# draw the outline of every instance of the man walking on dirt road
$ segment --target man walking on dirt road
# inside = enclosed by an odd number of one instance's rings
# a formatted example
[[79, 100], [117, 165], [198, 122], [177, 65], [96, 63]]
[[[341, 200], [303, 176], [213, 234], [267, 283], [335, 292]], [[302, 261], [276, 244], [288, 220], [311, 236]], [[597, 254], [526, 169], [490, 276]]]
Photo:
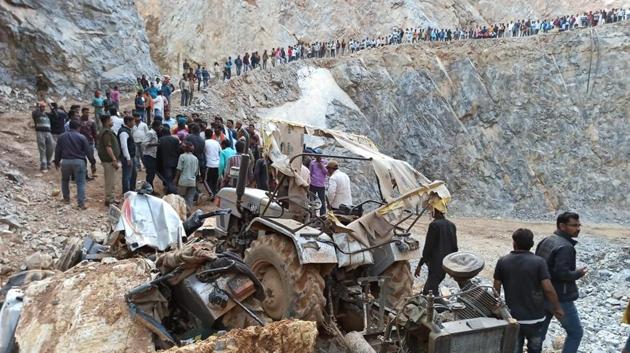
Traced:
[[45, 112], [46, 108], [46, 104], [43, 100], [38, 103], [38, 109], [32, 112], [32, 118], [35, 124], [35, 128], [37, 136], [37, 142], [40, 160], [40, 170], [46, 172], [50, 167], [52, 161], [54, 149], [54, 142], [51, 130], [51, 125], [49, 116]]
[[517, 229], [512, 235], [514, 250], [509, 254], [500, 258], [497, 263], [494, 274], [494, 288], [499, 294], [503, 285], [507, 305], [511, 314], [519, 323], [519, 332], [516, 353], [522, 353], [525, 339], [527, 339], [527, 353], [541, 353], [544, 339], [543, 330], [543, 323], [545, 319], [545, 296], [553, 307], [554, 314], [560, 321], [564, 315], [556, 293], [550, 279], [550, 275], [545, 260], [529, 251], [534, 246], [533, 233], [528, 229]]
[[456, 228], [454, 224], [446, 219], [443, 212], [433, 207], [433, 215], [434, 219], [429, 225], [421, 259], [414, 273], [416, 277], [420, 275], [421, 266], [426, 263], [428, 268], [428, 276], [423, 289], [423, 294], [428, 294], [430, 290], [435, 296], [439, 296], [439, 285], [445, 279], [446, 274], [442, 266], [442, 262], [445, 256], [458, 251], [456, 232]]
[[57, 169], [61, 168], [61, 186], [64, 203], [70, 203], [70, 196], [69, 183], [72, 175], [77, 185], [77, 195], [78, 207], [85, 210], [85, 191], [87, 172], [87, 163], [86, 158], [90, 160], [92, 167], [92, 173], [95, 169], [95, 160], [93, 155], [92, 148], [85, 137], [78, 130], [82, 124], [77, 120], [71, 120], [69, 123], [70, 130], [59, 137], [56, 148], [54, 162]]
[[[567, 334], [561, 353], [577, 353], [583, 334], [583, 330], [577, 309], [574, 302], [579, 298], [579, 292], [576, 281], [584, 276], [587, 272], [587, 267], [576, 269], [576, 253], [575, 246], [578, 242], [573, 239], [579, 236], [581, 226], [578, 213], [564, 212], [557, 217], [557, 229], [554, 234], [542, 240], [537, 246], [536, 255], [540, 256], [546, 260], [551, 277], [551, 281], [557, 293], [564, 315], [559, 321]], [[548, 307], [543, 327], [545, 336], [553, 315]]]
[[114, 190], [115, 186], [116, 171], [119, 167], [118, 162], [118, 157], [121, 153], [117, 138], [112, 129], [113, 123], [111, 117], [108, 115], [102, 115], [100, 119], [103, 127], [102, 131], [99, 133], [97, 147], [99, 157], [103, 165], [104, 170], [105, 200], [105, 205], [108, 206], [113, 203], [116, 203]]

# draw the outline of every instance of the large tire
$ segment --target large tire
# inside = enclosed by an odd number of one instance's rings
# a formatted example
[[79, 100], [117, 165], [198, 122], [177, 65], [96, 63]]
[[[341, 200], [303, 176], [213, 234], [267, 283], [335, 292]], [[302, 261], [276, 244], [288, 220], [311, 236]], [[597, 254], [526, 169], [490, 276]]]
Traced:
[[409, 261], [400, 261], [393, 263], [380, 275], [389, 277], [390, 278], [383, 283], [383, 291], [385, 298], [385, 304], [391, 308], [398, 309], [404, 302], [406, 297], [412, 296], [413, 286], [413, 276], [411, 272]]
[[293, 242], [285, 236], [274, 234], [259, 236], [251, 245], [250, 248], [246, 250], [244, 260], [251, 268], [254, 273], [264, 286], [266, 297], [262, 304], [264, 311], [270, 318], [277, 320], [288, 318], [292, 318], [310, 321], [323, 322], [326, 301], [324, 295], [325, 284], [318, 265], [314, 264], [301, 265]]

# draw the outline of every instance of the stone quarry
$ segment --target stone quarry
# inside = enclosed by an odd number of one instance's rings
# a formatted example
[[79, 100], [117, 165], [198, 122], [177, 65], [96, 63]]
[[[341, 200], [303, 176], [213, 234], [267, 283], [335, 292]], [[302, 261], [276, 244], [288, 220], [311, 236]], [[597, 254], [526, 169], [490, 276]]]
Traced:
[[[454, 197], [448, 211], [459, 229], [460, 248], [480, 253], [487, 263], [480, 280], [489, 285], [496, 259], [511, 250], [511, 232], [520, 226], [533, 228], [536, 242], [553, 231], [556, 214], [567, 209], [579, 211], [585, 225], [577, 246], [578, 263], [589, 267], [589, 274], [578, 283], [581, 296], [577, 302], [585, 332], [579, 353], [619, 353], [630, 327], [619, 323], [630, 296], [630, 202], [626, 196], [630, 191], [630, 109], [627, 103], [630, 96], [630, 21], [596, 27], [527, 37], [386, 46], [336, 58], [302, 60], [266, 70], [256, 70], [226, 82], [216, 80], [196, 95], [190, 107], [173, 106], [171, 115], [197, 113], [207, 120], [216, 115], [254, 123], [271, 117], [369, 136], [383, 153], [405, 160], [432, 180], [444, 180]], [[422, 1], [266, 1], [120, 0], [63, 2], [43, 0], [6, 0], [0, 2], [0, 116], [4, 123], [0, 131], [0, 285], [17, 272], [49, 267], [62, 256], [65, 247], [87, 236], [104, 240], [110, 230], [99, 177], [88, 185], [89, 210], [81, 211], [60, 203], [58, 174], [37, 172], [37, 148], [29, 112], [35, 105], [34, 76], [42, 73], [50, 86], [50, 96], [68, 106], [72, 103], [90, 106], [91, 91], [119, 85], [123, 88], [123, 105], [133, 105], [131, 86], [138, 75], [179, 75], [184, 59], [207, 65], [237, 53], [334, 38], [358, 38], [389, 33], [393, 26], [461, 27], [552, 16], [630, 5], [627, 1], [494, 1], [476, 0]], [[152, 352], [151, 333], [130, 319], [123, 302], [124, 291], [150, 278], [153, 271], [138, 259], [97, 264], [85, 262], [66, 272], [54, 271], [24, 288], [24, 312], [15, 336], [22, 352], [133, 352]], [[302, 352], [344, 351], [336, 343], [322, 343], [314, 322], [282, 321], [263, 326], [223, 332], [191, 345], [171, 348], [168, 352], [275, 352], [280, 346]], [[353, 162], [348, 165], [349, 175], [363, 181], [352, 185], [354, 195], [373, 195], [373, 174]], [[545, 342], [545, 352], [560, 352], [565, 332], [554, 319]], [[414, 292], [421, 291], [426, 272], [414, 282]], [[447, 291], [455, 291], [458, 285], [449, 278], [443, 284]], [[425, 234], [429, 219], [418, 222], [418, 234]]]

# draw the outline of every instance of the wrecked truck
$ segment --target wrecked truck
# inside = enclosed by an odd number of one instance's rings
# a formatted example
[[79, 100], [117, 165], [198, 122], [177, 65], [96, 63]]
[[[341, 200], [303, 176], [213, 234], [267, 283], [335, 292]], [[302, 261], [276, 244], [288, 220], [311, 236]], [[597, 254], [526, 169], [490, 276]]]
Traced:
[[[280, 174], [278, 186], [270, 192], [245, 187], [240, 177], [236, 188], [222, 188], [218, 194], [220, 207], [231, 209], [231, 213], [218, 217], [217, 225], [225, 235], [222, 246], [243, 255], [245, 260], [264, 285], [267, 295], [262, 307], [273, 320], [289, 317], [322, 322], [326, 316], [333, 318], [349, 331], [363, 329], [365, 298], [375, 297], [380, 300], [382, 308], [395, 309], [404, 299], [412, 294], [413, 278], [408, 261], [420, 258], [419, 242], [412, 236], [412, 227], [427, 208], [446, 204], [451, 196], [442, 181], [430, 181], [406, 162], [394, 159], [379, 152], [369, 139], [332, 130], [311, 128], [286, 122], [264, 121], [262, 130], [266, 151], [272, 162], [272, 167]], [[380, 197], [354, 205], [346, 205], [347, 212], [333, 211], [321, 216], [317, 215], [320, 201], [294, 185], [304, 184], [300, 174], [303, 158], [315, 155], [302, 152], [306, 135], [332, 139], [351, 153], [344, 155], [319, 155], [320, 157], [361, 162], [371, 166], [377, 179], [374, 189], [380, 190]], [[240, 172], [247, 169], [242, 162]], [[245, 153], [241, 160], [248, 159]]]
[[[265, 313], [274, 320], [293, 318], [316, 321], [330, 333], [347, 332], [345, 339], [348, 345], [365, 343], [383, 349], [418, 346], [414, 353], [460, 352], [461, 345], [436, 345], [435, 333], [442, 332], [439, 342], [443, 342], [464, 332], [474, 339], [483, 340], [484, 332], [477, 322], [456, 320], [461, 333], [447, 332], [437, 321], [441, 315], [413, 314], [401, 326], [403, 311], [414, 307], [423, 313], [432, 313], [436, 308], [431, 300], [412, 294], [413, 279], [409, 262], [420, 258], [419, 243], [412, 234], [414, 226], [427, 209], [436, 208], [444, 211], [450, 199], [450, 193], [442, 181], [431, 181], [407, 163], [382, 154], [367, 137], [305, 126], [283, 121], [267, 120], [261, 124], [265, 150], [279, 176], [278, 186], [272, 192], [244, 187], [249, 158], [247, 151], [241, 155], [241, 165], [238, 172], [237, 187], [220, 189], [218, 196], [220, 207], [231, 209], [230, 213], [219, 217], [216, 224], [223, 236], [219, 247], [240, 253], [264, 286], [266, 297], [262, 304]], [[325, 215], [319, 215], [319, 199], [298, 186], [306, 184], [299, 173], [304, 159], [317, 157], [348, 161], [355, 163], [367, 163], [374, 173], [379, 197], [330, 211]], [[305, 136], [330, 139], [349, 154], [324, 154], [304, 153]], [[510, 329], [498, 332], [499, 344], [479, 345], [479, 349], [466, 352], [507, 352], [513, 345]], [[507, 325], [509, 318], [485, 310], [465, 320], [488, 319], [498, 326]], [[474, 292], [481, 296], [484, 304], [501, 302], [497, 295], [476, 286]], [[452, 296], [456, 302], [462, 298], [463, 294]], [[468, 288], [462, 288], [462, 293], [470, 293]]]

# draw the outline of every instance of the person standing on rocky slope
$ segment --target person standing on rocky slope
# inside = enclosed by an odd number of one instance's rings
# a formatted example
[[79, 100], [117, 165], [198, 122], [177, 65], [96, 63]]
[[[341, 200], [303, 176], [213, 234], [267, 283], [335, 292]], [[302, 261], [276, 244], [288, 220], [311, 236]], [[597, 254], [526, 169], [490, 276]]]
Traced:
[[512, 234], [513, 246], [513, 251], [509, 254], [500, 258], [495, 266], [494, 279], [494, 288], [499, 294], [504, 287], [506, 302], [511, 314], [519, 322], [519, 332], [516, 353], [522, 353], [525, 340], [527, 338], [527, 353], [541, 353], [544, 339], [542, 326], [545, 319], [545, 306], [544, 297], [546, 297], [553, 307], [554, 314], [558, 319], [562, 319], [563, 313], [559, 303], [557, 295], [551, 282], [546, 262], [540, 257], [529, 251], [534, 246], [534, 236], [530, 229], [518, 229]]
[[115, 199], [115, 183], [116, 171], [119, 167], [118, 162], [118, 156], [120, 156], [120, 149], [117, 138], [112, 129], [113, 123], [112, 118], [108, 115], [102, 115], [100, 119], [103, 128], [99, 134], [98, 137], [97, 149], [99, 158], [103, 164], [104, 172], [105, 204], [107, 206], [117, 202]]
[[37, 136], [37, 142], [40, 160], [40, 170], [46, 172], [51, 166], [54, 149], [54, 141], [51, 132], [51, 124], [49, 116], [45, 112], [46, 108], [46, 104], [43, 100], [38, 103], [38, 109], [32, 112], [32, 118], [35, 124], [35, 128]]
[[63, 107], [58, 107], [55, 102], [50, 102], [50, 111], [48, 114], [50, 120], [51, 126], [51, 133], [53, 137], [54, 142], [56, 143], [61, 134], [66, 133], [65, 126], [68, 116]]
[[191, 85], [186, 74], [185, 73], [179, 83], [179, 88], [181, 92], [181, 96], [180, 105], [183, 106], [187, 106], [190, 94]]
[[[94, 157], [95, 142], [97, 139], [97, 130], [96, 125], [94, 121], [90, 119], [89, 114], [89, 108], [85, 107], [81, 109], [81, 115], [79, 119], [80, 126], [79, 131], [86, 139], [90, 147], [90, 154]], [[93, 179], [96, 169], [95, 160], [92, 164], [93, 159], [88, 158], [91, 163], [91, 168], [92, 176], [86, 178], [89, 180]]]
[[87, 140], [78, 130], [81, 126], [80, 122], [76, 120], [72, 120], [69, 124], [70, 130], [60, 136], [56, 147], [54, 163], [58, 170], [61, 166], [61, 186], [64, 203], [70, 203], [70, 196], [69, 183], [72, 176], [75, 181], [77, 186], [77, 200], [79, 209], [86, 209], [85, 202], [85, 191], [87, 171], [87, 165], [86, 158], [89, 159], [92, 166], [92, 172], [95, 172], [95, 160], [90, 146]]
[[[554, 234], [542, 240], [537, 247], [536, 254], [546, 260], [551, 277], [551, 281], [558, 295], [561, 307], [565, 315], [559, 320], [567, 335], [563, 346], [562, 353], [577, 353], [583, 334], [583, 329], [577, 309], [574, 302], [580, 297], [576, 281], [586, 275], [587, 271], [586, 266], [576, 270], [576, 253], [575, 246], [578, 242], [573, 239], [579, 236], [581, 226], [578, 213], [564, 212], [557, 217], [557, 229]], [[545, 336], [553, 315], [548, 309], [543, 326], [543, 337]]]
[[262, 56], [262, 68], [264, 71], [267, 67], [267, 61], [269, 60], [269, 56], [266, 49], [265, 49]]
[[100, 131], [103, 127], [104, 126], [100, 126], [100, 117], [103, 113], [104, 115], [105, 100], [102, 98], [99, 90], [96, 90], [92, 99], [92, 103], [91, 104], [94, 109], [95, 119], [97, 123], [97, 127]]
[[43, 101], [45, 100], [48, 90], [49, 89], [48, 84], [42, 74], [38, 74], [36, 77], [36, 85], [35, 83], [36, 92], [38, 100]]
[[240, 56], [241, 55], [237, 55], [237, 57], [234, 62], [234, 63], [236, 66], [236, 72], [237, 76], [240, 76], [241, 72], [241, 67], [242, 69], [243, 62]]

